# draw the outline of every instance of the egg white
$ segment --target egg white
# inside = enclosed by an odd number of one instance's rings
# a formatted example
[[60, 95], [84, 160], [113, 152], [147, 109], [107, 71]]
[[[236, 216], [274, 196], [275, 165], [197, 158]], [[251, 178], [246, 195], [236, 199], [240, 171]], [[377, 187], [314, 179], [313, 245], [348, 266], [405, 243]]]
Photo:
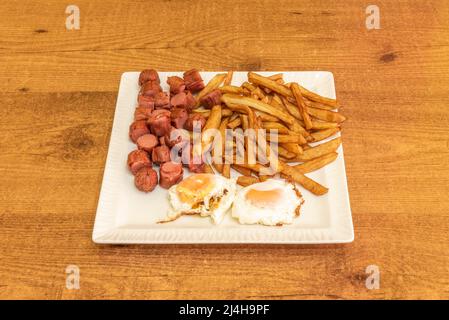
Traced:
[[[177, 189], [177, 185], [172, 186], [168, 191], [168, 195], [171, 208], [168, 213], [167, 217], [167, 221], [172, 221], [183, 215], [191, 215], [198, 214], [204, 217], [210, 216], [214, 224], [218, 224], [221, 223], [228, 210], [229, 210], [234, 200], [236, 191], [236, 183], [235, 179], [227, 179], [221, 176], [211, 174], [215, 181], [213, 189], [210, 192], [203, 200], [204, 203], [193, 209], [192, 205], [181, 201], [178, 195]], [[209, 206], [212, 198], [219, 198], [218, 206], [214, 210]]]
[[[270, 179], [264, 182], [254, 184], [246, 187], [239, 191], [235, 197], [232, 209], [232, 217], [236, 218], [240, 224], [260, 224], [268, 226], [274, 226], [288, 224], [292, 224], [294, 219], [297, 216], [296, 209], [302, 205], [304, 201], [302, 197], [295, 189], [294, 185], [283, 180]], [[246, 193], [253, 189], [258, 190], [263, 190], [282, 189], [282, 194], [281, 199], [275, 205], [262, 207], [255, 206], [246, 199]]]

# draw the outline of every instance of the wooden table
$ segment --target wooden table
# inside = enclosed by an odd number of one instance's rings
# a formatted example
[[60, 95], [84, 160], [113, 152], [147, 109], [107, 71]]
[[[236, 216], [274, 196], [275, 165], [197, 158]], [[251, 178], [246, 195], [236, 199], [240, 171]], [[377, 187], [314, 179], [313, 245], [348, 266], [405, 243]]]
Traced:
[[[52, 1], [8, 1], [1, 5], [0, 16], [0, 297], [65, 299], [128, 298], [174, 299], [181, 298], [358, 299], [449, 298], [449, 10], [446, 1], [376, 1], [381, 13], [381, 30], [367, 30], [365, 23], [367, 1], [352, 0], [337, 4], [333, 1], [228, 1], [148, 1], [76, 0], [82, 16], [80, 30], [65, 30], [65, 2]], [[355, 231], [355, 242], [347, 245], [306, 246], [209, 245], [121, 246], [100, 246], [92, 243], [91, 236], [121, 72], [153, 67], [159, 70], [184, 70], [194, 67], [204, 70], [326, 70], [334, 72], [338, 96], [349, 119], [344, 126], [343, 137]], [[66, 290], [66, 265], [78, 265], [81, 273], [81, 290]], [[378, 265], [381, 273], [380, 290], [368, 290], [365, 285], [368, 265]]]

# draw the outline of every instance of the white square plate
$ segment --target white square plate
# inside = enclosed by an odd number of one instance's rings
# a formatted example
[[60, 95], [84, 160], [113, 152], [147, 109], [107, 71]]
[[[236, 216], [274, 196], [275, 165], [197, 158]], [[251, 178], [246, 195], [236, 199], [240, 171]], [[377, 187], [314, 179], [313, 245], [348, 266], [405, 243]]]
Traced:
[[[203, 218], [196, 216], [185, 216], [174, 222], [163, 224], [155, 223], [165, 217], [169, 205], [166, 190], [158, 187], [151, 193], [139, 192], [134, 185], [134, 179], [126, 165], [128, 153], [136, 148], [128, 136], [129, 126], [132, 122], [138, 91], [138, 72], [127, 72], [122, 75], [109, 148], [97, 210], [92, 240], [97, 243], [121, 244], [184, 243], [268, 243], [291, 244], [345, 243], [353, 241], [354, 235], [342, 147], [338, 150], [339, 156], [333, 163], [318, 171], [308, 174], [309, 177], [328, 187], [330, 191], [325, 196], [317, 197], [299, 186], [305, 200], [300, 217], [291, 225], [280, 227], [270, 227], [258, 225], [241, 225], [228, 214], [224, 221], [218, 226], [212, 224], [209, 218]], [[335, 88], [332, 72], [283, 72], [286, 82], [295, 81], [310, 90], [327, 97], [335, 98]], [[247, 80], [247, 72], [234, 72], [233, 85], [239, 85]], [[182, 72], [159, 72], [164, 91], [168, 90], [166, 83], [167, 76], [175, 75], [182, 76]], [[214, 72], [201, 72], [206, 84], [216, 73]], [[269, 75], [277, 72], [259, 72], [264, 75]]]

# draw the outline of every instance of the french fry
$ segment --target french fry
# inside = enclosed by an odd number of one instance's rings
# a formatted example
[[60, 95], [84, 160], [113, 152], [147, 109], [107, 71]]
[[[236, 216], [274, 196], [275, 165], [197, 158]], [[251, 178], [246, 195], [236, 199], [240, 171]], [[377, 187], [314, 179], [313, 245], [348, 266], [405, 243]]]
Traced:
[[284, 148], [280, 145], [277, 146], [278, 155], [286, 159], [290, 159], [295, 158], [296, 154], [292, 152], [291, 152]]
[[296, 143], [280, 143], [279, 145], [290, 152], [295, 154], [298, 155], [299, 155], [303, 153], [303, 148]]
[[205, 163], [205, 171], [204, 169], [205, 173], [215, 174], [213, 173], [215, 173], [212, 167], [209, 163]]
[[280, 120], [276, 117], [263, 112], [257, 111], [254, 113], [261, 118], [260, 119], [263, 121], [270, 122], [276, 122]]
[[216, 105], [214, 106], [213, 106], [210, 112], [210, 114], [203, 128], [203, 131], [206, 131], [208, 129], [216, 129], [220, 126], [222, 114], [222, 109], [221, 105]]
[[258, 172], [256, 173], [260, 174], [262, 170], [263, 170], [267, 168], [259, 163], [253, 164], [244, 163], [246, 164], [239, 164], [239, 166], [247, 168], [252, 170], [253, 171]]
[[261, 98], [261, 101], [267, 104], [270, 104], [270, 97], [269, 96], [265, 96], [262, 100]]
[[308, 107], [307, 110], [310, 115], [318, 119], [329, 122], [333, 122], [340, 123], [345, 121], [346, 119], [344, 116], [337, 112], [330, 111], [311, 107]]
[[[254, 128], [255, 122], [255, 115], [252, 109], [247, 106], [243, 105], [234, 105], [232, 104], [228, 106], [231, 110], [245, 113], [248, 117], [248, 124], [249, 128]], [[238, 116], [238, 114], [236, 113], [237, 116], [235, 118], [239, 117]]]
[[245, 176], [250, 176], [252, 175], [252, 171], [251, 169], [238, 165], [235, 164], [231, 165], [232, 168], [241, 174]]
[[260, 182], [258, 178], [254, 177], [243, 176], [239, 176], [237, 179], [237, 184], [238, 184], [243, 187], [246, 187], [253, 184]]
[[[236, 119], [239, 118], [239, 113], [235, 112], [233, 112], [233, 113], [230, 117], [229, 122], [231, 122]], [[229, 106], [231, 110], [232, 110], [231, 107], [232, 106]]]
[[299, 120], [303, 120], [303, 118], [299, 110], [295, 105], [290, 102], [284, 97], [281, 98], [286, 110], [294, 117]]
[[268, 121], [266, 122], [262, 122], [262, 128], [266, 129], [267, 130], [278, 130], [278, 133], [281, 134], [289, 134], [290, 132], [290, 131], [286, 126], [281, 123], [277, 122], [272, 122]]
[[259, 178], [260, 182], [263, 182], [270, 179], [274, 178], [275, 175], [260, 175]]
[[304, 151], [302, 154], [297, 156], [294, 160], [298, 161], [309, 161], [329, 153], [334, 152], [337, 150], [341, 143], [341, 138], [339, 137], [329, 141], [321, 144], [317, 146], [306, 149]]
[[283, 79], [283, 73], [279, 73], [266, 77], [268, 78], [275, 81], [281, 79]]
[[230, 164], [225, 163], [224, 165], [223, 163], [223, 168], [222, 175], [227, 178], [229, 179], [230, 177]]
[[[296, 143], [302, 145], [302, 144], [306, 144], [307, 142], [304, 137], [300, 134], [294, 135], [284, 135], [278, 134], [277, 137], [277, 142], [280, 143]], [[267, 139], [269, 142], [271, 138], [269, 134], [267, 135]]]
[[244, 89], [241, 88], [241, 87], [229, 85], [226, 85], [219, 88], [220, 90], [223, 94], [227, 93], [236, 94], [242, 94], [244, 93]]
[[[248, 80], [252, 83], [265, 87], [269, 88], [269, 89], [278, 93], [285, 97], [293, 98], [293, 94], [289, 87], [289, 86], [281, 84], [266, 77], [257, 74], [249, 71], [248, 76]], [[309, 100], [337, 108], [339, 107], [339, 103], [334, 99], [323, 97], [315, 93], [310, 91], [303, 87], [299, 85], [299, 88], [303, 97], [307, 98]]]
[[279, 96], [278, 94], [274, 93], [273, 96], [272, 102], [273, 100], [275, 103], [284, 107], [283, 104], [282, 100]]
[[339, 124], [337, 123], [332, 122], [316, 121], [312, 120], [312, 129], [315, 130], [321, 130], [335, 128], [339, 128]]
[[[211, 110], [209, 109], [196, 109], [191, 111], [194, 113], [199, 113], [206, 118], [207, 118], [210, 116]], [[233, 111], [227, 108], [222, 108], [222, 118], [231, 116]]]
[[227, 127], [231, 129], [234, 129], [240, 126], [241, 124], [241, 119], [242, 118], [238, 117], [237, 118], [233, 120], [228, 123]]
[[309, 130], [313, 127], [312, 122], [308, 113], [308, 109], [304, 102], [299, 86], [296, 82], [291, 85], [291, 90], [295, 98], [299, 112], [300, 113], [305, 125], [306, 129]]
[[259, 98], [257, 99], [263, 100], [265, 97], [265, 95], [260, 88], [261, 87], [258, 87], [250, 93], [253, 93], [251, 94], [256, 96]]
[[329, 111], [338, 110], [341, 106], [339, 105], [335, 106], [331, 106], [327, 105], [317, 102], [306, 99], [305, 98], [305, 102], [308, 107], [312, 107], [320, 109], [328, 110]]
[[257, 88], [254, 85], [248, 82], [244, 82], [242, 85], [242, 88], [244, 88], [250, 91], [251, 92], [255, 90]]
[[284, 105], [282, 101], [279, 97], [279, 96], [275, 94], [275, 95], [269, 96], [271, 97], [271, 101], [268, 103], [274, 107], [283, 111], [288, 111]]
[[249, 123], [248, 116], [243, 114], [241, 114], [240, 117], [241, 121], [242, 129], [245, 130], [249, 128]]
[[224, 83], [225, 87], [227, 85], [231, 85], [233, 76], [233, 71], [229, 71], [226, 75], [225, 80], [224, 78]]
[[246, 105], [260, 111], [267, 113], [276, 117], [288, 124], [291, 124], [295, 122], [294, 118], [289, 114], [283, 111], [277, 109], [268, 104], [262, 102], [251, 98], [234, 95], [228, 94], [222, 95], [222, 101], [226, 104], [237, 104]]
[[311, 137], [312, 137], [314, 142], [317, 142], [325, 139], [332, 136], [340, 131], [339, 128], [329, 128], [331, 129], [326, 129], [318, 131], [311, 133]]
[[199, 106], [201, 98], [205, 96], [214, 90], [218, 88], [225, 78], [226, 76], [226, 74], [218, 74], [214, 76], [209, 82], [198, 94], [196, 98], [197, 100], [197, 106]]
[[310, 100], [314, 101], [315, 102], [330, 106], [336, 109], [340, 107], [339, 103], [334, 99], [324, 97], [312, 92], [301, 86], [299, 86], [300, 89], [303, 96]]
[[304, 174], [312, 172], [318, 170], [331, 163], [338, 157], [338, 153], [334, 152], [331, 152], [331, 153], [323, 155], [323, 156], [313, 159], [307, 162], [302, 163], [302, 164], [295, 165], [294, 168], [300, 171], [300, 172]]
[[[222, 118], [222, 119], [221, 123], [218, 129], [220, 131], [221, 139], [221, 151], [222, 157], [224, 157], [225, 151], [225, 139], [226, 139], [225, 135], [225, 131], [227, 127], [227, 125], [229, 121], [229, 117]], [[218, 172], [222, 173], [223, 169], [223, 164], [221, 163], [217, 163], [213, 162], [214, 166]], [[212, 159], [214, 159], [215, 153], [214, 154], [215, 148], [213, 148], [212, 151]]]
[[243, 88], [242, 86], [242, 91], [244, 96], [251, 96], [251, 91], [246, 88]]
[[216, 105], [212, 107], [211, 112], [202, 131], [202, 139], [203, 149], [204, 151], [204, 147], [212, 141], [213, 137], [212, 135], [207, 135], [206, 132], [209, 129], [218, 129], [221, 123], [221, 105]]
[[249, 71], [248, 75], [248, 79], [251, 83], [259, 85], [265, 87], [286, 97], [292, 97], [292, 93], [290, 89], [281, 84], [280, 84], [274, 80], [271, 79]]
[[280, 162], [280, 170], [282, 174], [286, 176], [293, 181], [300, 184], [306, 189], [316, 195], [323, 195], [327, 193], [328, 189], [315, 181], [307, 177], [302, 173], [298, 170], [291, 166], [281, 161]]

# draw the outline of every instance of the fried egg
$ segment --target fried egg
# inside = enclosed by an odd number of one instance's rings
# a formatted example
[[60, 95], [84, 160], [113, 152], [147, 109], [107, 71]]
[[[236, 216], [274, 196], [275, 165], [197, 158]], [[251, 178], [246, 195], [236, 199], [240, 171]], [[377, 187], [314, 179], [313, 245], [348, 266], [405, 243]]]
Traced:
[[300, 192], [296, 189], [294, 185], [283, 180], [270, 179], [264, 182], [254, 184], [246, 187], [239, 191], [234, 200], [232, 211], [232, 216], [237, 219], [242, 224], [260, 224], [270, 226], [278, 226], [293, 223], [293, 219], [299, 215], [301, 206], [304, 201]]
[[198, 214], [204, 217], [210, 216], [214, 224], [218, 224], [222, 221], [226, 213], [232, 205], [235, 196], [236, 188], [236, 181], [232, 179], [227, 179], [221, 176], [210, 174], [195, 174], [186, 178], [178, 184], [171, 187], [168, 191], [168, 195], [171, 208], [168, 214], [167, 219], [161, 222], [166, 222], [175, 220], [183, 215], [193, 215]]

